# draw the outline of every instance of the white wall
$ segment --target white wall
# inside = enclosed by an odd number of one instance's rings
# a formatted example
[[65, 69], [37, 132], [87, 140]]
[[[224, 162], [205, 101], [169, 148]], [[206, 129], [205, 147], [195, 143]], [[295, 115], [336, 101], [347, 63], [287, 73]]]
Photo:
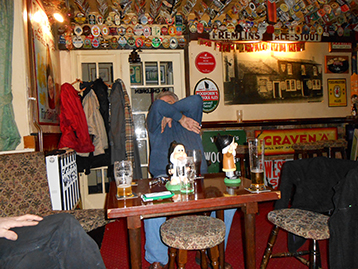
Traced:
[[[305, 57], [310, 59], [314, 58], [317, 62], [322, 63], [323, 71], [323, 102], [317, 103], [296, 103], [274, 104], [246, 105], [224, 105], [223, 76], [222, 53], [214, 49], [214, 42], [212, 42], [212, 46], [208, 47], [204, 45], [200, 45], [196, 42], [191, 42], [189, 47], [190, 65], [190, 85], [191, 95], [194, 91], [194, 88], [198, 81], [206, 77], [211, 79], [218, 85], [220, 92], [220, 99], [219, 106], [212, 112], [208, 114], [204, 113], [203, 121], [225, 121], [236, 120], [236, 110], [243, 109], [243, 120], [250, 120], [278, 119], [301, 118], [342, 117], [350, 115], [350, 108], [351, 104], [350, 95], [350, 74], [324, 74], [324, 55], [330, 55], [328, 48], [328, 43], [306, 43]], [[328, 107], [328, 101], [327, 78], [345, 78], [347, 83], [347, 107]], [[214, 55], [216, 62], [216, 67], [214, 71], [208, 74], [204, 74], [197, 70], [194, 62], [197, 55], [204, 50]], [[346, 55], [350, 57], [350, 53], [334, 53], [334, 55]], [[252, 53], [253, 57], [259, 57], [257, 53]]]

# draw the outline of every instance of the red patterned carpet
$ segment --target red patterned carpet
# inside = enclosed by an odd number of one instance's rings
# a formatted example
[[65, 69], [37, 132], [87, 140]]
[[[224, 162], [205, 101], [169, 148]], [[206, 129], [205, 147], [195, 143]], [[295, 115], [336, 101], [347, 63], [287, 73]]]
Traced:
[[[125, 269], [129, 268], [129, 257], [127, 243], [127, 238], [126, 223], [124, 219], [120, 219], [106, 226], [105, 234], [103, 240], [101, 251], [107, 269]], [[239, 208], [235, 215], [229, 237], [226, 252], [226, 261], [230, 263], [234, 269], [239, 269], [244, 268], [242, 237], [243, 218], [243, 214]], [[271, 223], [267, 221], [266, 216], [269, 211], [273, 209], [273, 202], [259, 204], [259, 213], [256, 217], [256, 268], [259, 268], [261, 261], [267, 242], [272, 227]], [[308, 268], [294, 258], [280, 258], [276, 259], [271, 259], [268, 265], [267, 269], [283, 269], [293, 269]], [[285, 232], [280, 231], [274, 248], [274, 252], [286, 250], [287, 237]], [[322, 262], [322, 268], [328, 268], [327, 262], [328, 240], [320, 241], [320, 247]], [[195, 263], [195, 251], [190, 251], [188, 257], [187, 269], [197, 269], [201, 267]], [[143, 268], [148, 268], [149, 264], [144, 259], [144, 232], [142, 228], [142, 262]], [[308, 249], [308, 241], [302, 248], [303, 249]]]

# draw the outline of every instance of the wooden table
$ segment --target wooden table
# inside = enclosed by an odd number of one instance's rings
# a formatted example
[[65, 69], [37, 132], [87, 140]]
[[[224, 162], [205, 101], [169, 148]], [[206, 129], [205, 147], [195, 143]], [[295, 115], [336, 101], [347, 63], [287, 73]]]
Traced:
[[[255, 221], [255, 215], [258, 211], [258, 202], [269, 201], [280, 199], [281, 194], [280, 191], [274, 191], [258, 193], [250, 193], [243, 188], [250, 186], [250, 180], [244, 178], [240, 187], [227, 187], [224, 182], [225, 175], [222, 173], [217, 174], [207, 174], [204, 179], [195, 180], [195, 194], [185, 195], [178, 193], [170, 199], [152, 202], [143, 202], [140, 196], [142, 194], [166, 190], [165, 185], [159, 184], [150, 186], [149, 183], [152, 179], [146, 179], [138, 180], [138, 186], [133, 187], [133, 192], [137, 194], [140, 198], [121, 200], [117, 200], [116, 195], [116, 187], [115, 182], [111, 182], [109, 192], [107, 195], [106, 206], [108, 218], [112, 219], [126, 217], [129, 236], [130, 258], [131, 268], [141, 269], [141, 231], [142, 219], [146, 218], [184, 214], [198, 212], [213, 211], [222, 212], [222, 209], [235, 208], [241, 207], [244, 214], [245, 226], [245, 267], [254, 269], [256, 265]], [[220, 255], [220, 264], [224, 265], [224, 255]], [[223, 254], [224, 244], [221, 244], [221, 254]], [[221, 214], [220, 218], [224, 217]]]

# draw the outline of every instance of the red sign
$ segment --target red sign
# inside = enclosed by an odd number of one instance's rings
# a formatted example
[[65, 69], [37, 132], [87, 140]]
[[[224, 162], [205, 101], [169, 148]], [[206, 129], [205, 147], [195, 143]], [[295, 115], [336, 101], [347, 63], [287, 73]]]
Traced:
[[195, 63], [196, 67], [200, 72], [205, 73], [209, 73], [213, 71], [215, 69], [216, 65], [215, 57], [210, 53], [208, 52], [202, 52], [196, 56]]

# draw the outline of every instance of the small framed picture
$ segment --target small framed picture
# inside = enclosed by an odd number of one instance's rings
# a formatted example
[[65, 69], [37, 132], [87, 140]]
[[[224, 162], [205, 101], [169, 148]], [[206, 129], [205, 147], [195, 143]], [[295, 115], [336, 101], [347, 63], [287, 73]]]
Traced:
[[328, 73], [332, 73], [339, 74], [337, 73], [345, 74], [349, 73], [349, 57], [347, 56], [333, 56], [328, 55], [330, 56], [325, 56], [325, 72]]
[[142, 69], [142, 64], [140, 63], [138, 64], [131, 64], [130, 67], [130, 81], [131, 85], [142, 85], [142, 78], [143, 74]]
[[329, 45], [329, 52], [352, 52], [352, 43], [338, 42], [330, 42]]
[[347, 106], [347, 94], [346, 83], [346, 79], [328, 79], [327, 81], [328, 89], [329, 107], [342, 107]]

